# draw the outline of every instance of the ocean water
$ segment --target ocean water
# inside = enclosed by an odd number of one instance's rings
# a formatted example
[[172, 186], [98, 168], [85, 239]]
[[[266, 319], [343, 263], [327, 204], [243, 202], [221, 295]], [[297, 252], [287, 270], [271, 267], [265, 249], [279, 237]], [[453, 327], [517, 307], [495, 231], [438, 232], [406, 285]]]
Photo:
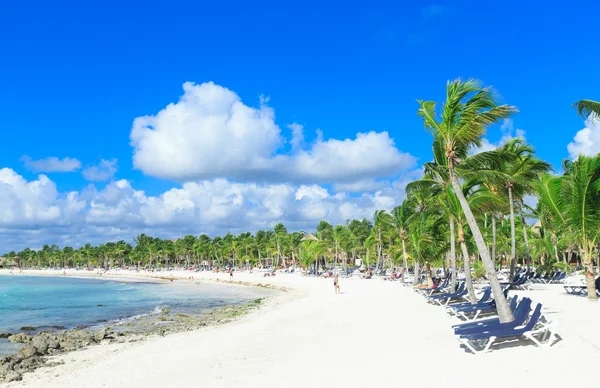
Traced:
[[[160, 307], [168, 307], [170, 312], [181, 312], [192, 313], [219, 306], [238, 303], [264, 296], [256, 289], [234, 289], [223, 285], [207, 284], [199, 284], [127, 282], [115, 280], [91, 278], [16, 276], [0, 276], [0, 332], [22, 332], [21, 328], [25, 326], [37, 327], [38, 331], [62, 327], [68, 329], [80, 325], [93, 326], [108, 321], [123, 319], [138, 315], [157, 312]], [[17, 348], [6, 340], [0, 338], [0, 354], [12, 353]]]

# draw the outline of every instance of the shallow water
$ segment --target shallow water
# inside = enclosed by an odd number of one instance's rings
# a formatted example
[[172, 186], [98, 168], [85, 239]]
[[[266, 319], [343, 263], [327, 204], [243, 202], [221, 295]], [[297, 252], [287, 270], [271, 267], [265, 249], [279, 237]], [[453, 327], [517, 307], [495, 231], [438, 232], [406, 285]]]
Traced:
[[[160, 307], [168, 307], [170, 312], [199, 312], [205, 309], [225, 305], [238, 303], [260, 297], [259, 291], [252, 289], [233, 289], [222, 285], [204, 284], [157, 283], [129, 282], [91, 278], [16, 276], [0, 276], [0, 332], [20, 333], [23, 326], [34, 326], [38, 331], [64, 327], [68, 329], [80, 325], [97, 325], [102, 322], [128, 318], [133, 316], [158, 312]], [[15, 347], [6, 340], [0, 340], [0, 354], [13, 352]]]

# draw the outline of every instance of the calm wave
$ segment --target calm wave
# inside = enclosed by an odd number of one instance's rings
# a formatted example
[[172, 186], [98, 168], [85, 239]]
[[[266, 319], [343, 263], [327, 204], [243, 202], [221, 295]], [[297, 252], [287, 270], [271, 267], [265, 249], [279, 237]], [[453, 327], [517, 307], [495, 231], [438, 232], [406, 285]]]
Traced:
[[[6, 276], [0, 276], [0, 332], [19, 332], [23, 326], [33, 326], [40, 330], [58, 328], [70, 328], [81, 325], [96, 325], [102, 322], [111, 321], [159, 311], [157, 307], [168, 307], [171, 312], [199, 312], [208, 308], [237, 303], [258, 297], [254, 290], [247, 289], [231, 289], [225, 286], [211, 285], [148, 283], [130, 283], [92, 278], [84, 279], [64, 277]], [[0, 340], [0, 354], [9, 352], [14, 348], [5, 340]]]

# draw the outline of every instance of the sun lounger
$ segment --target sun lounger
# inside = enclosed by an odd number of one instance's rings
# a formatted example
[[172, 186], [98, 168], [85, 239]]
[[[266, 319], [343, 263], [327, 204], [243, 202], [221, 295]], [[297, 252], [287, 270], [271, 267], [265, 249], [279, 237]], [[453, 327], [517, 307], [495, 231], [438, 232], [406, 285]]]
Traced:
[[450, 293], [438, 294], [428, 297], [428, 301], [431, 303], [438, 304], [442, 306], [449, 304], [453, 300], [459, 300], [464, 298], [468, 294], [468, 290], [463, 287], [463, 289], [454, 293]]
[[489, 319], [465, 323], [453, 326], [455, 334], [465, 334], [478, 332], [485, 328], [489, 330], [499, 330], [516, 326], [523, 324], [527, 318], [531, 310], [532, 301], [528, 298], [523, 298], [518, 304], [517, 308], [514, 311], [514, 315], [515, 319], [513, 321], [506, 323], [500, 323], [499, 318]]
[[[478, 332], [460, 335], [456, 335], [456, 338], [471, 351], [476, 354], [487, 352], [494, 343], [499, 339], [504, 339], [525, 337], [525, 338], [533, 341], [537, 346], [541, 346], [543, 342], [547, 340], [546, 345], [551, 345], [550, 338], [555, 335], [557, 322], [549, 323], [540, 321], [542, 304], [538, 304], [536, 308], [526, 324], [498, 330], [489, 330], [485, 328]], [[539, 334], [543, 334], [540, 341], [535, 336]]]
[[473, 306], [482, 305], [486, 303], [490, 302], [491, 293], [491, 289], [492, 288], [489, 287], [485, 288], [479, 299], [477, 303], [473, 304], [473, 303], [468, 302], [457, 304], [446, 306], [446, 308], [451, 314], [452, 312], [453, 311], [458, 310], [462, 308], [472, 308]]
[[[491, 301], [484, 304], [475, 305], [471, 308], [461, 308], [454, 311], [456, 316], [466, 321], [471, 322], [475, 321], [479, 318], [484, 317], [488, 317], [492, 315], [497, 315], [497, 310], [496, 305], [494, 300]], [[517, 306], [518, 298], [515, 296], [509, 299], [509, 308], [514, 312]], [[496, 318], [487, 318], [490, 319], [498, 319]]]

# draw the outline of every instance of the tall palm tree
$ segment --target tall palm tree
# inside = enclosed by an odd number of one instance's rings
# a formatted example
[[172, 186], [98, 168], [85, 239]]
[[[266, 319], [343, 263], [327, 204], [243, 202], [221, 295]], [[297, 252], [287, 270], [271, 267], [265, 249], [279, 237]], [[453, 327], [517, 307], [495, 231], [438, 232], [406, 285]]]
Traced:
[[[560, 193], [556, 193], [556, 198], [561, 198], [559, 206], [563, 207], [567, 225], [573, 230], [575, 238], [582, 250], [589, 299], [597, 299], [594, 281], [594, 270], [592, 260], [592, 255], [598, 240], [600, 232], [600, 154], [593, 157], [581, 156], [573, 162], [569, 161], [564, 162], [565, 172]], [[552, 190], [560, 190], [557, 186]]]
[[[500, 322], [508, 322], [515, 319], [505, 298], [486, 244], [480, 229], [461, 189], [458, 177], [465, 174], [469, 169], [463, 172], [463, 161], [473, 146], [479, 146], [488, 126], [497, 123], [502, 119], [510, 117], [517, 109], [512, 106], [496, 104], [493, 88], [483, 87], [475, 80], [463, 81], [459, 79], [447, 82], [446, 93], [446, 101], [443, 106], [440, 118], [436, 114], [436, 103], [432, 101], [419, 101], [420, 107], [417, 114], [423, 118], [425, 126], [444, 147], [450, 181], [458, 198], [474, 238], [485, 268], [496, 301]], [[502, 161], [489, 158], [488, 163], [495, 165]], [[493, 175], [493, 167], [487, 175]]]
[[[502, 165], [501, 171], [503, 175], [502, 182], [507, 191], [509, 200], [511, 231], [511, 247], [510, 278], [514, 276], [516, 261], [515, 215], [514, 212], [514, 205], [516, 202], [519, 206], [523, 226], [525, 247], [528, 247], [527, 236], [527, 227], [523, 212], [523, 199], [525, 195], [535, 193], [535, 183], [541, 175], [551, 169], [550, 164], [535, 157], [533, 147], [525, 142], [522, 138], [515, 138], [505, 144], [501, 147], [501, 152], [506, 153], [508, 157]], [[529, 269], [529, 252], [526, 252], [526, 258]]]
[[558, 252], [558, 235], [565, 225], [565, 218], [563, 205], [561, 195], [562, 178], [549, 174], [545, 174], [540, 177], [536, 183], [536, 192], [538, 200], [536, 214], [540, 221], [544, 230], [551, 234], [551, 239], [555, 257], [558, 261], [559, 257]]
[[403, 277], [405, 272], [408, 268], [408, 264], [406, 248], [406, 244], [408, 229], [409, 222], [411, 217], [414, 213], [413, 209], [412, 204], [409, 200], [404, 200], [402, 204], [394, 208], [391, 213], [391, 223], [393, 227], [396, 231], [401, 241], [402, 246], [403, 264], [403, 269], [402, 273]]

